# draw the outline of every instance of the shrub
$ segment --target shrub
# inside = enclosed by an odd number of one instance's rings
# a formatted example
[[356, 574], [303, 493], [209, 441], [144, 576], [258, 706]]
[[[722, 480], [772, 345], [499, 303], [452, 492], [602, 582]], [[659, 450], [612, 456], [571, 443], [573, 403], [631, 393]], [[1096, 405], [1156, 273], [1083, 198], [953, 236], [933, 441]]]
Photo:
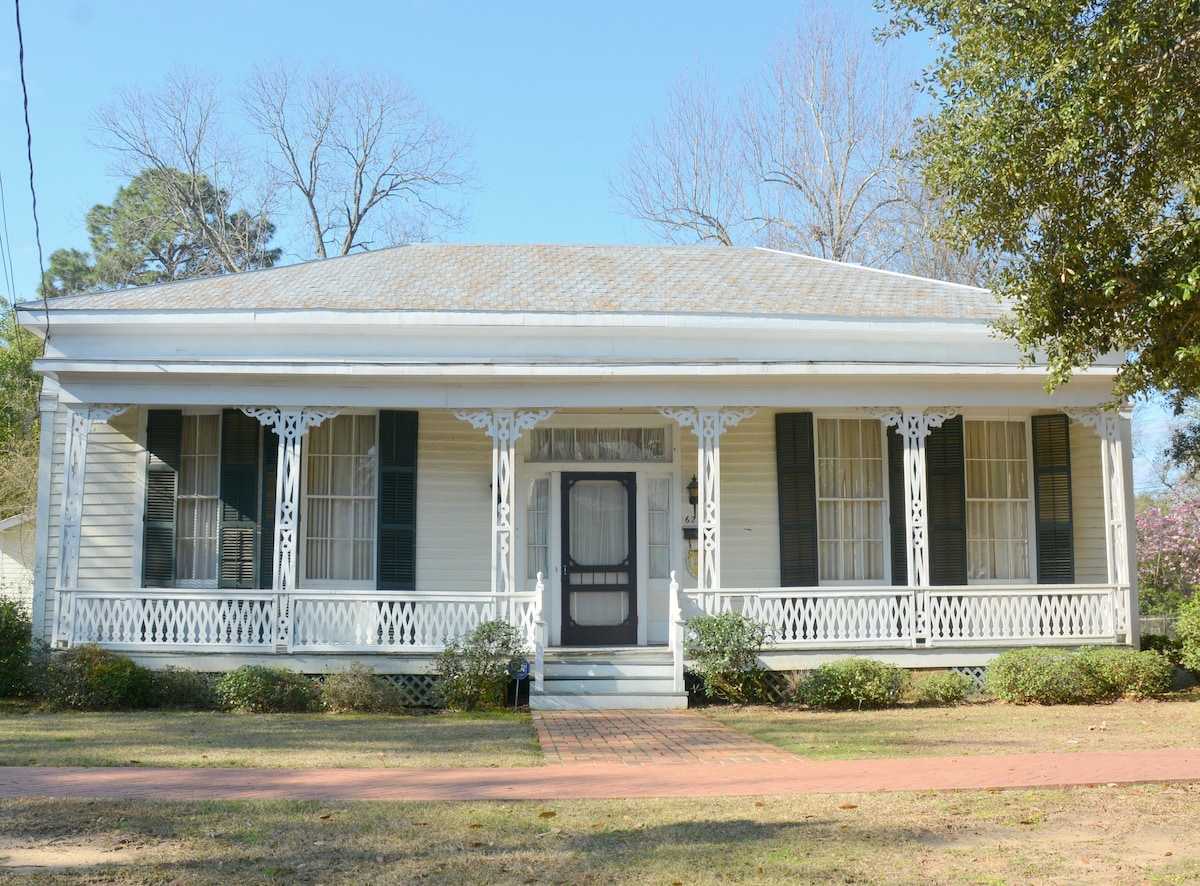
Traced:
[[1193, 671], [1200, 672], [1200, 596], [1196, 596], [1183, 605], [1175, 622], [1175, 631], [1182, 645], [1181, 662], [1183, 666]]
[[399, 689], [385, 677], [374, 673], [369, 666], [357, 661], [352, 663], [347, 671], [328, 675], [321, 688], [321, 699], [325, 709], [335, 712], [345, 712], [392, 713], [404, 707], [403, 698]]
[[1112, 647], [1091, 647], [1076, 652], [1060, 649], [1031, 648], [1006, 651], [991, 662], [985, 676], [986, 687], [998, 697], [1008, 702], [1022, 704], [1086, 704], [1123, 697], [1149, 697], [1169, 691], [1172, 668], [1162, 655], [1154, 651], [1137, 652], [1131, 649]]
[[29, 613], [22, 602], [0, 597], [0, 697], [22, 693], [25, 687], [26, 675], [32, 650], [32, 625]]
[[814, 670], [797, 685], [795, 701], [812, 707], [839, 710], [885, 708], [898, 705], [911, 679], [907, 670], [872, 659], [850, 658], [824, 664]]
[[1143, 634], [1140, 638], [1140, 646], [1143, 651], [1151, 651], [1161, 653], [1174, 667], [1179, 667], [1182, 663], [1183, 643], [1180, 639], [1163, 634]]
[[503, 705], [511, 666], [527, 654], [526, 639], [516, 628], [503, 621], [495, 620], [483, 623], [467, 634], [446, 642], [444, 650], [438, 655], [435, 667], [444, 706], [470, 711], [478, 706]]
[[1078, 653], [1082, 665], [1101, 698], [1148, 698], [1162, 695], [1170, 690], [1173, 667], [1163, 654], [1153, 651], [1141, 651], [1120, 647], [1092, 647], [1083, 649]]
[[961, 703], [971, 696], [978, 694], [978, 688], [974, 680], [966, 674], [950, 671], [925, 674], [914, 683], [914, 695], [918, 703], [924, 705], [952, 705]]
[[705, 695], [709, 698], [723, 698], [736, 704], [761, 699], [765, 691], [764, 681], [765, 669], [759, 665], [758, 656], [764, 645], [772, 640], [769, 626], [738, 613], [727, 612], [715, 615], [698, 616], [688, 621], [685, 651], [690, 660], [689, 670], [702, 679]]
[[138, 665], [130, 658], [93, 645], [84, 645], [50, 656], [46, 669], [44, 692], [47, 701], [51, 706], [79, 710], [107, 710], [148, 707], [152, 699], [152, 672]]
[[214, 687], [217, 698], [223, 707], [237, 711], [265, 713], [308, 712], [317, 708], [319, 694], [316, 684], [306, 676], [282, 668], [248, 665], [226, 673], [218, 678]]
[[215, 689], [215, 676], [207, 673], [169, 666], [163, 669], [151, 671], [150, 680], [149, 705], [153, 707], [195, 710], [214, 710], [221, 707]]

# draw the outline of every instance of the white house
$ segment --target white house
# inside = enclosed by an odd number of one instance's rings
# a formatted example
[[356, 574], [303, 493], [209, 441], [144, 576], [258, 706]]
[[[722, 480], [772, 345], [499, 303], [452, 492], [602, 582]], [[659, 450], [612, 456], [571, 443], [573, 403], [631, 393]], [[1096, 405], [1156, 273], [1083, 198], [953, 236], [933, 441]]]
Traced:
[[0, 521], [0, 598], [17, 601], [28, 607], [32, 603], [34, 549], [34, 520], [32, 514], [19, 514]]
[[20, 323], [45, 338], [42, 454], [34, 622], [56, 649], [95, 642], [152, 663], [216, 670], [262, 661], [320, 674], [362, 659], [382, 672], [422, 674], [445, 639], [491, 617], [507, 618], [527, 632], [533, 649], [533, 706], [683, 705], [681, 623], [695, 613], [737, 609], [772, 624], [778, 641], [765, 659], [773, 668], [809, 667], [836, 656], [863, 653], [907, 666], [977, 668], [1011, 645], [1128, 644], [1137, 641], [1129, 414], [1107, 409], [1117, 359], [1099, 362], [1050, 395], [1043, 367], [1023, 366], [1013, 346], [990, 331], [1004, 307], [987, 291], [767, 250], [695, 247], [415, 245], [268, 270], [20, 305]]

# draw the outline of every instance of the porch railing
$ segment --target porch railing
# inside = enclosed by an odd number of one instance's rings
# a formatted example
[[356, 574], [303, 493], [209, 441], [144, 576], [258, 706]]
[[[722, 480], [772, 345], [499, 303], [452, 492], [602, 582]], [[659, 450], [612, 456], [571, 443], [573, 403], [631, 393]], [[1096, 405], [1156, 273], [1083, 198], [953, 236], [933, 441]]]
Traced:
[[[54, 644], [60, 649], [90, 642], [121, 651], [314, 652], [437, 652], [447, 639], [465, 634], [486, 620], [504, 619], [522, 629], [534, 654], [534, 680], [539, 680], [547, 637], [543, 581], [534, 592], [509, 594], [349, 591], [303, 591], [280, 595], [268, 591], [134, 589], [117, 591], [59, 590]], [[684, 622], [696, 614], [737, 611], [773, 626], [775, 650], [963, 647], [994, 645], [1040, 645], [1118, 642], [1128, 637], [1128, 619], [1121, 617], [1129, 589], [1110, 585], [945, 587], [931, 588], [872, 587], [723, 589], [714, 591], [682, 590], [672, 581], [669, 604], [669, 646], [681, 672]]]
[[950, 647], [1005, 644], [1020, 645], [1046, 645], [1120, 641], [1126, 631], [1121, 602], [1128, 597], [1128, 588], [1113, 585], [1027, 586], [971, 586], [926, 588], [876, 587], [723, 589], [712, 591], [682, 591], [687, 616], [735, 611], [772, 626], [775, 639], [772, 649]]
[[135, 589], [126, 591], [59, 590], [55, 642], [60, 649], [92, 642], [119, 651], [357, 652], [437, 652], [446, 640], [468, 632], [484, 622], [503, 618], [521, 629], [534, 647], [536, 620], [534, 593], [513, 594], [333, 591], [306, 591], [287, 594], [253, 591]]

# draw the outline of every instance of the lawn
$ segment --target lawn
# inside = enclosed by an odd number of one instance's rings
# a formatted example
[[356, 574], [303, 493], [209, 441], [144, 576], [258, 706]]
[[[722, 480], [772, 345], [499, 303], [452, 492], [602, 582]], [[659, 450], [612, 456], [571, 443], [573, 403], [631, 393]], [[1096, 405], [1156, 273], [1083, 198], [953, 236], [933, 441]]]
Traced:
[[0, 800], [0, 868], [11, 883], [231, 884], [609, 884], [851, 883], [860, 884], [1187, 883], [1200, 878], [1200, 786], [1169, 785], [1065, 790], [849, 795], [711, 799], [518, 803], [113, 802]]
[[696, 711], [785, 750], [816, 759], [835, 759], [948, 756], [1200, 747], [1200, 689], [1194, 688], [1162, 700], [1124, 701], [1103, 705], [1015, 706], [994, 701], [948, 708], [907, 707], [878, 711], [825, 712], [767, 707], [705, 707]]
[[56, 713], [9, 713], [0, 715], [0, 765], [303, 768], [426, 768], [538, 766], [545, 762], [528, 715], [503, 710], [479, 713], [429, 713], [399, 716], [312, 714], [242, 714], [182, 712]]

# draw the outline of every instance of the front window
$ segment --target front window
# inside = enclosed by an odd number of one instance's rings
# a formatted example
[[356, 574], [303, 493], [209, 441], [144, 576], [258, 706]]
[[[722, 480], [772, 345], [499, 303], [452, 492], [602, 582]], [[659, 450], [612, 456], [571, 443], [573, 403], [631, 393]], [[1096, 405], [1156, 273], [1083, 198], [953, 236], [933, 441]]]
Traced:
[[372, 415], [343, 415], [327, 420], [307, 433], [307, 486], [306, 495], [305, 580], [310, 583], [373, 583], [375, 578], [375, 545], [377, 518], [377, 472], [376, 417]]
[[886, 512], [883, 438], [881, 422], [873, 419], [820, 419], [817, 423], [817, 497], [820, 581], [824, 582], [881, 581], [885, 578]]
[[177, 497], [176, 568], [176, 586], [181, 587], [216, 587], [217, 577], [219, 522], [219, 502], [220, 414], [186, 415], [182, 416]]
[[1018, 421], [966, 421], [964, 425], [968, 548], [968, 575], [970, 580], [1027, 580], [1029, 576], [1028, 524], [1029, 519], [1028, 449], [1025, 423]]

